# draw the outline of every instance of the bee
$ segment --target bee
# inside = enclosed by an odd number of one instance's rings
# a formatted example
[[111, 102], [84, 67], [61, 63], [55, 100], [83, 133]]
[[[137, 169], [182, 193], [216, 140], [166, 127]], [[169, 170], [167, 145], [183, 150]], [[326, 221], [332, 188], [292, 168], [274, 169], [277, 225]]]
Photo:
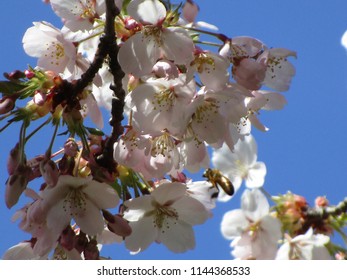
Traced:
[[217, 169], [213, 169], [207, 168], [203, 174], [203, 178], [204, 177], [212, 184], [212, 188], [214, 188], [218, 191], [212, 195], [212, 198], [216, 198], [218, 196], [219, 192], [219, 187], [221, 187], [224, 191], [224, 192], [230, 196], [234, 195], [234, 187], [231, 181], [225, 176]]

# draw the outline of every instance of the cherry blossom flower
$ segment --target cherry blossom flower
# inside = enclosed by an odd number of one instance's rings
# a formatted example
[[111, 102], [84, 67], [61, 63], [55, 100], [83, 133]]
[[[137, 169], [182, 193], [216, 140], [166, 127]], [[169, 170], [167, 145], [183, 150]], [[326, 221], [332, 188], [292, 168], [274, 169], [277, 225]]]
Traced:
[[188, 81], [192, 79], [195, 72], [197, 72], [202, 83], [204, 85], [209, 89], [216, 90], [220, 90], [224, 88], [229, 80], [230, 75], [228, 71], [230, 64], [227, 59], [219, 55], [212, 52], [206, 51], [196, 51], [195, 58], [190, 64], [187, 71], [187, 79]]
[[261, 110], [278, 110], [282, 109], [287, 102], [284, 96], [279, 93], [269, 91], [260, 90], [256, 91], [252, 91], [253, 98], [246, 98], [245, 102], [248, 111], [247, 120], [255, 127], [261, 131], [267, 132], [270, 129], [264, 125], [258, 118], [259, 112]]
[[183, 19], [179, 19], [181, 20], [179, 21], [181, 25], [185, 25], [197, 28], [205, 28], [213, 30], [219, 30], [216, 26], [206, 22], [202, 21], [196, 21], [196, 18], [198, 14], [199, 10], [199, 8], [197, 4], [192, 0], [187, 0], [183, 6], [182, 11], [182, 15]]
[[137, 21], [144, 25], [143, 29], [132, 36], [121, 46], [118, 56], [119, 62], [124, 72], [140, 77], [150, 73], [155, 63], [161, 58], [165, 58], [172, 61], [176, 64], [188, 65], [193, 59], [194, 45], [192, 40], [189, 36], [187, 31], [179, 27], [164, 27], [163, 25], [166, 15], [166, 8], [159, 0], [132, 0], [127, 7], [128, 14]]
[[224, 214], [221, 224], [221, 232], [225, 238], [233, 240], [231, 243], [231, 247], [233, 247], [232, 255], [237, 258], [242, 259], [274, 259], [276, 255], [278, 242], [282, 235], [281, 230], [281, 224], [279, 220], [269, 214], [269, 204], [266, 198], [259, 189], [246, 189], [241, 198], [241, 209], [232, 210]]
[[19, 242], [18, 244], [11, 247], [6, 251], [2, 257], [3, 260], [44, 260], [48, 258], [48, 256], [40, 256], [35, 254], [33, 250], [32, 242], [29, 241]]
[[55, 187], [45, 189], [42, 194], [44, 204], [43, 208], [47, 210], [47, 226], [52, 230], [59, 233], [70, 223], [71, 218], [73, 218], [82, 231], [91, 235], [95, 235], [102, 232], [104, 228], [104, 221], [100, 210], [103, 209], [116, 207], [119, 201], [119, 198], [115, 190], [109, 185], [95, 181], [90, 178], [80, 178], [67, 175], [61, 175]]
[[33, 190], [28, 187], [25, 191], [26, 196], [30, 197], [34, 202], [29, 203], [19, 210], [13, 215], [12, 220], [15, 221], [21, 219], [19, 226], [23, 231], [30, 233], [34, 241], [31, 245], [33, 253], [37, 256], [45, 256], [57, 245], [57, 241], [61, 232], [56, 232], [47, 227], [46, 218], [46, 213], [43, 206], [43, 201], [41, 196]]
[[132, 199], [125, 202], [126, 210], [123, 217], [128, 220], [132, 230], [132, 234], [125, 238], [125, 244], [128, 249], [133, 252], [143, 251], [153, 242], [163, 243], [168, 249], [176, 253], [184, 252], [195, 247], [195, 238], [192, 226], [204, 223], [209, 215], [204, 205], [194, 198], [187, 195], [187, 189], [185, 184], [175, 182], [171, 183], [165, 182], [160, 185], [150, 194]]
[[277, 91], [288, 91], [292, 78], [295, 74], [295, 69], [293, 65], [289, 62], [287, 58], [291, 56], [296, 58], [296, 52], [289, 50], [281, 48], [271, 48], [273, 49], [268, 49], [263, 52], [258, 59], [258, 61], [262, 61], [266, 64], [267, 68], [264, 79], [263, 84]]
[[34, 26], [28, 29], [24, 35], [23, 40], [23, 46], [26, 53], [31, 56], [38, 58], [37, 66], [44, 69], [53, 71], [57, 73], [63, 73], [67, 70], [71, 74], [76, 73], [76, 69], [77, 56], [76, 49], [72, 42], [65, 39], [63, 32], [47, 22], [34, 22]]
[[53, 10], [56, 14], [64, 20], [64, 25], [73, 31], [84, 30], [88, 30], [92, 28], [95, 20], [105, 13], [105, 4], [104, 0], [100, 0], [96, 1], [94, 0], [69, 0], [65, 1], [57, 0], [51, 0], [50, 2]]
[[293, 238], [287, 235], [286, 236], [284, 243], [279, 249], [277, 253], [276, 259], [281, 260], [291, 260], [295, 259], [306, 260], [318, 260], [331, 259], [328, 249], [324, 245], [330, 241], [330, 237], [322, 234], [314, 234], [311, 227], [305, 234], [296, 236]]
[[195, 110], [198, 103], [193, 101], [196, 93], [196, 85], [194, 79], [187, 84], [185, 82], [185, 75], [181, 74], [177, 79], [168, 80], [164, 78], [146, 80], [146, 83], [141, 84], [128, 94], [126, 98], [126, 105], [133, 110], [132, 125], [139, 131], [144, 134], [155, 134], [160, 133], [164, 130], [168, 131], [173, 135], [180, 135], [184, 132], [189, 121]]
[[[236, 192], [240, 187], [244, 179], [245, 185], [250, 188], [262, 187], [264, 183], [266, 172], [266, 167], [264, 163], [257, 161], [257, 145], [253, 135], [247, 135], [238, 140], [234, 147], [233, 151], [230, 150], [228, 146], [224, 144], [220, 149], [213, 150], [212, 158], [211, 160], [214, 166], [218, 169], [231, 180]], [[224, 197], [222, 192], [220, 199], [230, 197]]]

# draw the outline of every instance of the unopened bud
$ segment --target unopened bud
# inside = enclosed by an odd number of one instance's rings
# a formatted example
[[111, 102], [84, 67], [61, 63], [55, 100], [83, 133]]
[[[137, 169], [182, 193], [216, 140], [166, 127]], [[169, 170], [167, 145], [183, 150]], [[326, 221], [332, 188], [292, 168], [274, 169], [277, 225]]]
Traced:
[[184, 18], [189, 22], [191, 23], [194, 22], [197, 15], [199, 11], [199, 8], [197, 4], [196, 4], [191, 0], [187, 0], [182, 9], [182, 13]]
[[70, 225], [66, 227], [61, 234], [60, 237], [59, 241], [62, 247], [69, 251], [71, 251], [74, 247], [75, 243], [75, 239], [76, 235], [74, 231], [71, 227]]
[[170, 61], [166, 60], [160, 60], [162, 61], [158, 61], [153, 67], [152, 72], [158, 77], [169, 79], [171, 79], [178, 78], [179, 74], [179, 73], [178, 69], [176, 65]]
[[128, 221], [126, 220], [119, 214], [112, 215], [110, 212], [103, 210], [103, 214], [105, 219], [108, 223], [107, 224], [108, 229], [112, 232], [120, 236], [125, 237], [130, 235], [132, 231], [131, 227], [129, 225]]
[[74, 243], [74, 247], [80, 254], [84, 250], [88, 243], [88, 239], [85, 233], [84, 233], [80, 231], [78, 235], [75, 238]]
[[20, 156], [19, 143], [17, 143], [15, 147], [11, 150], [7, 161], [7, 170], [9, 175], [11, 175], [14, 173], [18, 166], [20, 162]]
[[47, 98], [46, 99], [46, 94], [45, 94], [40, 91], [36, 91], [35, 96], [34, 94], [33, 100], [36, 105], [40, 106], [44, 105], [45, 102]]
[[58, 180], [59, 175], [59, 171], [54, 161], [45, 159], [46, 160], [41, 161], [40, 164], [40, 170], [41, 174], [48, 186], [54, 187], [56, 184]]
[[17, 80], [21, 78], [25, 78], [25, 74], [21, 71], [20, 70], [16, 70], [10, 73], [4, 73], [5, 78], [9, 79], [10, 80]]
[[318, 207], [327, 207], [329, 204], [329, 202], [326, 197], [322, 196], [320, 196], [316, 198], [315, 201], [315, 205]]
[[75, 157], [77, 155], [78, 151], [78, 146], [75, 140], [76, 139], [70, 138], [65, 142], [64, 147], [64, 153], [69, 156], [71, 157]]
[[29, 180], [29, 177], [31, 170], [28, 166], [24, 165], [19, 165], [16, 171], [10, 176], [6, 182], [5, 200], [6, 204], [6, 205], [9, 209], [17, 203], [21, 195], [26, 188]]
[[84, 252], [84, 258], [87, 260], [98, 260], [99, 258], [99, 249], [98, 249], [96, 240], [92, 239], [94, 240], [89, 241], [89, 242], [85, 248], [83, 252]]
[[13, 99], [8, 97], [3, 97], [5, 98], [0, 99], [0, 115], [5, 114], [9, 112], [14, 108], [15, 104], [14, 100]]
[[33, 71], [29, 70], [25, 70], [24, 73], [26, 77], [26, 78], [31, 79], [35, 76], [35, 73]]

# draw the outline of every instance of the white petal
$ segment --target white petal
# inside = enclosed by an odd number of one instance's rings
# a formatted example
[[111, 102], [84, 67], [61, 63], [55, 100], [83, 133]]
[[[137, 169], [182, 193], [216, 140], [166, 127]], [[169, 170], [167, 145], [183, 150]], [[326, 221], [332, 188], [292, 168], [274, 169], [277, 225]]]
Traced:
[[83, 190], [88, 196], [89, 200], [93, 201], [94, 204], [100, 209], [113, 208], [117, 206], [119, 202], [119, 198], [117, 192], [109, 185], [105, 183], [101, 183], [94, 180], [88, 183], [88, 184]]
[[242, 195], [241, 200], [241, 207], [245, 214], [247, 218], [254, 222], [258, 221], [269, 213], [269, 204], [265, 196], [262, 192], [262, 191], [257, 188], [255, 188], [250, 190], [246, 189]]
[[165, 18], [166, 14], [166, 9], [164, 5], [159, 1], [157, 0], [132, 0], [127, 7], [127, 10], [128, 14], [136, 20], [141, 22], [142, 23], [155, 25]]
[[262, 162], [257, 162], [248, 170], [247, 179], [246, 177], [245, 183], [246, 187], [252, 188], [255, 187], [261, 187], [264, 185], [265, 177], [267, 171], [266, 169], [266, 165]]
[[70, 214], [71, 213], [64, 210], [65, 202], [62, 200], [52, 206], [47, 215], [47, 225], [50, 230], [54, 233], [56, 233], [60, 235], [62, 231], [66, 228], [66, 226], [70, 224], [71, 217]]
[[193, 54], [194, 52], [194, 46], [193, 41], [187, 32], [181, 28], [172, 27], [163, 30], [162, 37], [164, 44], [161, 46], [167, 59], [172, 60], [176, 64], [182, 64], [187, 66], [194, 58]]
[[195, 241], [194, 232], [192, 226], [182, 221], [177, 221], [177, 223], [175, 219], [165, 219], [166, 225], [159, 231], [159, 235], [157, 241], [163, 243], [167, 248], [176, 253], [181, 253], [191, 249], [194, 249], [195, 245]]
[[126, 248], [133, 252], [136, 252], [145, 250], [157, 237], [157, 229], [153, 227], [154, 221], [154, 217], [152, 216], [147, 216], [136, 222], [130, 222], [129, 224], [132, 229], [132, 231], [131, 235], [125, 238], [125, 244]]
[[125, 201], [124, 204], [127, 208], [127, 209], [124, 214], [123, 218], [129, 221], [137, 221], [142, 218], [145, 214], [154, 210], [153, 201], [153, 197], [150, 195], [146, 195]]
[[34, 254], [32, 247], [30, 242], [22, 242], [9, 248], [2, 257], [2, 260], [27, 260], [44, 259], [46, 259]]
[[222, 219], [221, 226], [221, 231], [224, 238], [229, 239], [233, 239], [240, 235], [249, 224], [246, 218], [246, 217], [241, 209], [234, 209], [236, 210], [229, 211], [225, 213]]
[[95, 235], [99, 234], [103, 231], [104, 227], [104, 220], [99, 208], [89, 201], [85, 201], [87, 202], [83, 211], [79, 211], [78, 213], [72, 213], [75, 221], [82, 231], [90, 235]]
[[178, 219], [183, 221], [191, 225], [201, 224], [205, 222], [208, 218], [209, 214], [204, 205], [199, 201], [191, 197], [183, 196], [185, 197], [183, 197], [177, 201], [175, 201], [172, 205], [176, 210], [178, 214]]
[[264, 91], [260, 91], [264, 96], [267, 100], [267, 102], [265, 106], [261, 109], [268, 110], [278, 110], [283, 109], [283, 108], [287, 103], [286, 97], [281, 94], [276, 92]]
[[347, 31], [345, 31], [341, 39], [341, 43], [343, 47], [347, 50]]
[[290, 245], [289, 242], [286, 242], [278, 249], [277, 254], [275, 259], [278, 260], [289, 260], [289, 254], [291, 247], [290, 249]]
[[166, 183], [162, 184], [158, 187], [152, 192], [152, 195], [157, 202], [161, 205], [168, 204], [172, 205], [172, 203], [184, 197], [187, 189], [185, 185], [181, 183], [175, 182], [171, 183]]
[[153, 67], [157, 60], [160, 56], [160, 51], [154, 40], [151, 36], [145, 36], [140, 32], [134, 35], [127, 40], [121, 47], [118, 54], [118, 60], [122, 69], [126, 73], [131, 74], [138, 77], [151, 73]]

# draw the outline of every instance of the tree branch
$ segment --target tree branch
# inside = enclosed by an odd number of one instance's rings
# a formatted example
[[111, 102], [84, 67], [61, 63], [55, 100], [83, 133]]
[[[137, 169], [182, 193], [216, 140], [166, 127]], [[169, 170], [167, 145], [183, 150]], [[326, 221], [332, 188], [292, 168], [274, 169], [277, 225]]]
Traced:
[[331, 206], [316, 208], [308, 208], [305, 213], [305, 222], [302, 227], [301, 232], [303, 233], [305, 232], [311, 227], [315, 228], [320, 226], [320, 225], [324, 224], [324, 221], [330, 217], [336, 217], [342, 214], [347, 212], [347, 196], [346, 198], [335, 206]]

